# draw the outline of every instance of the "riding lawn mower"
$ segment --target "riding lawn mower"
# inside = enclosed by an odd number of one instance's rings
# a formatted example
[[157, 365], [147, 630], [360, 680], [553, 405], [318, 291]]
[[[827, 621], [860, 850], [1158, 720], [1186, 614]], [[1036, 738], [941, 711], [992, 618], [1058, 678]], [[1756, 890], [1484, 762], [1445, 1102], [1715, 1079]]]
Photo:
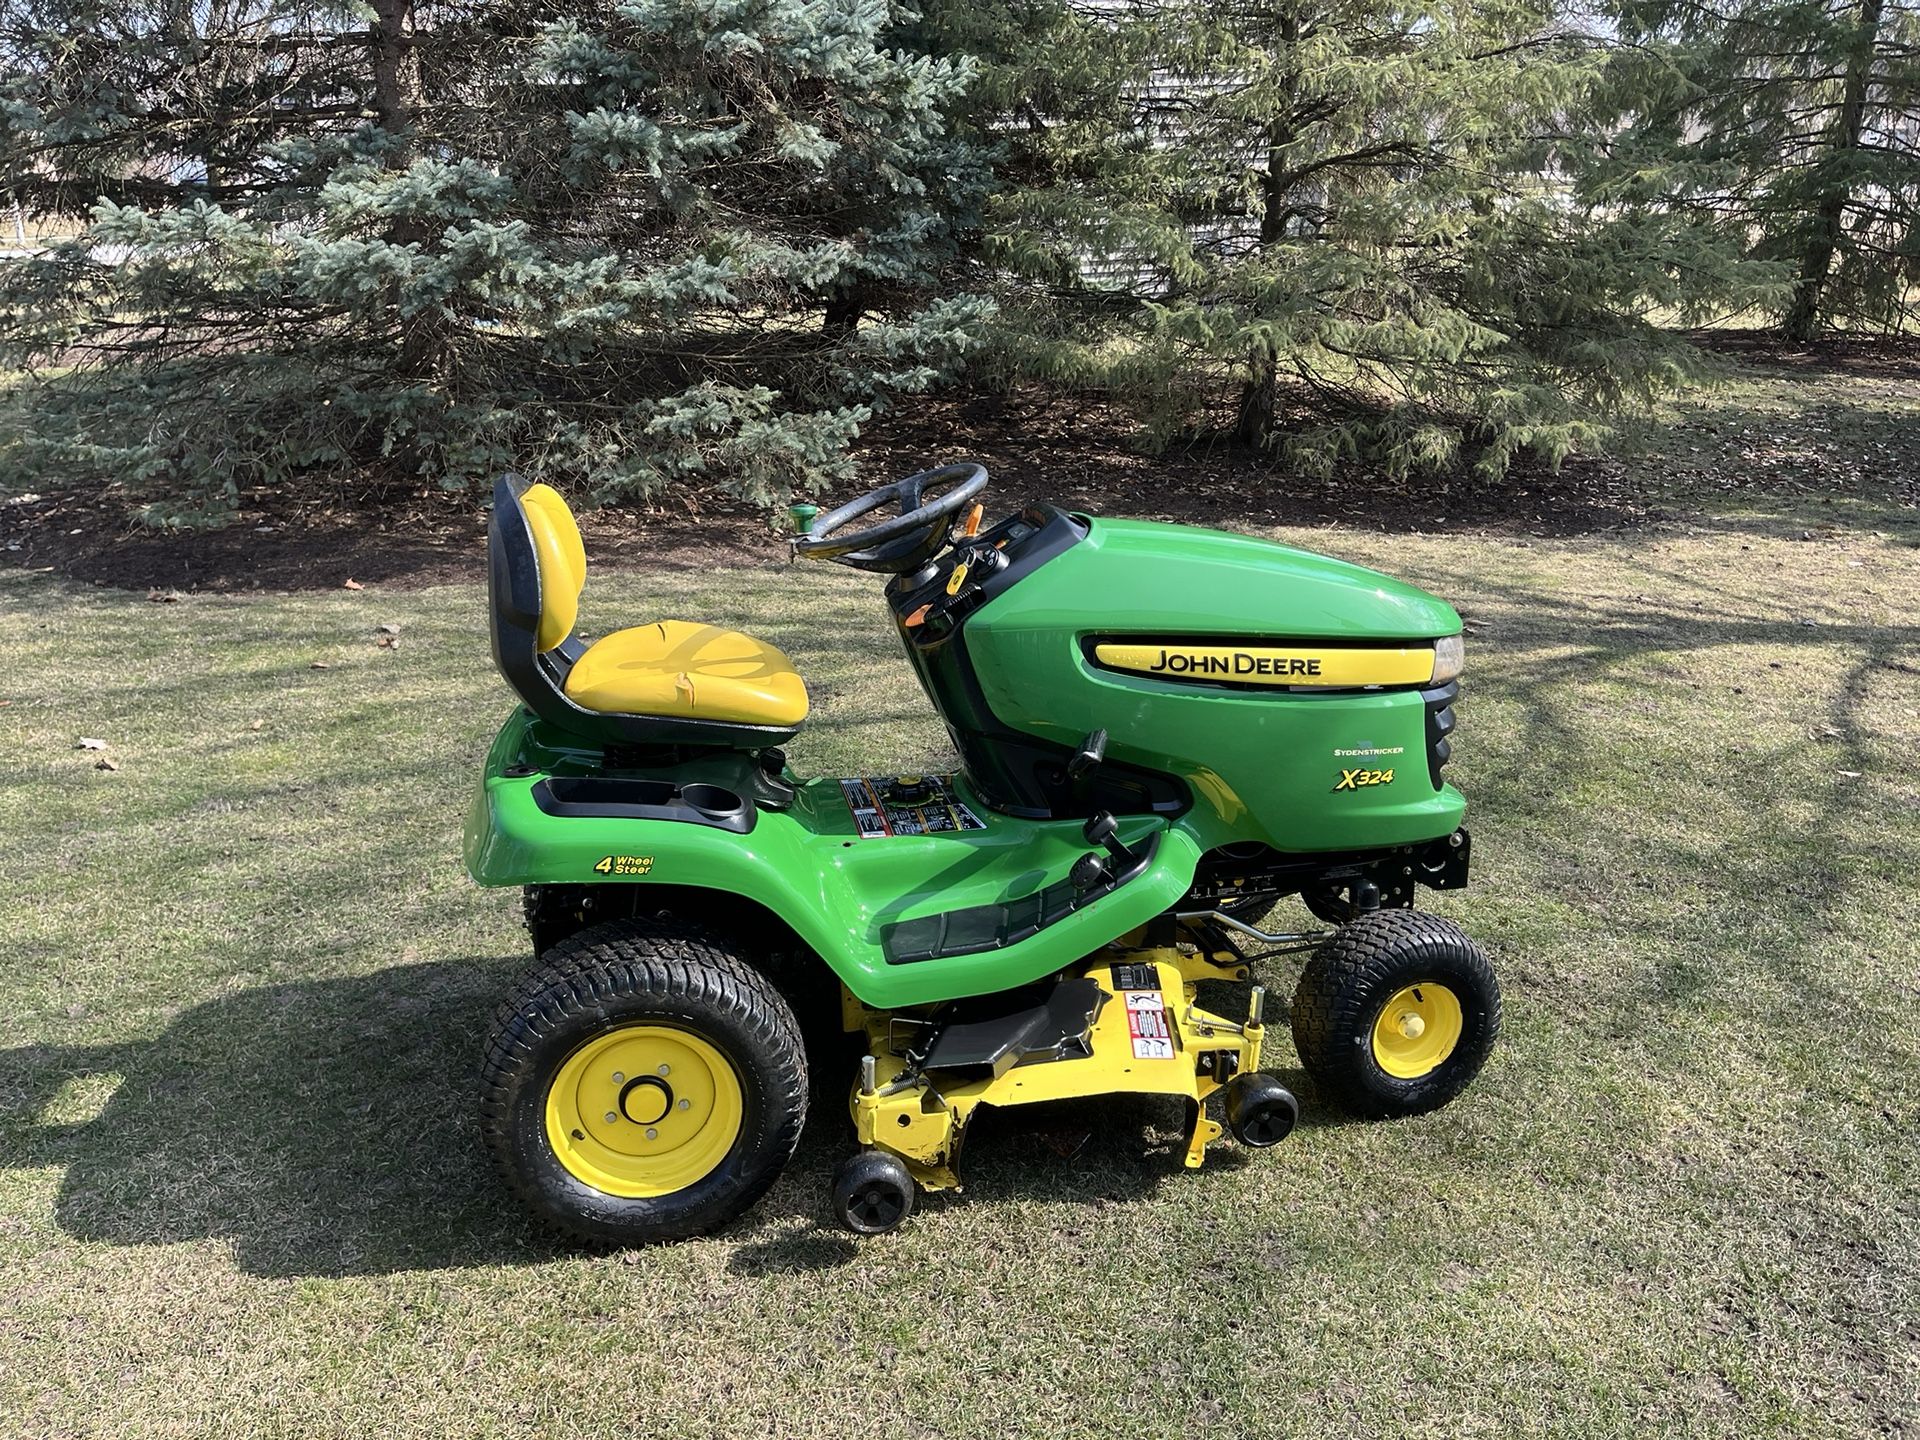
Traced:
[[[1295, 1127], [1297, 1100], [1264, 1065], [1284, 1021], [1316, 1102], [1375, 1117], [1411, 1116], [1446, 1104], [1481, 1070], [1500, 1026], [1499, 988], [1483, 951], [1452, 922], [1412, 908], [1419, 889], [1463, 887], [1471, 858], [1462, 797], [1445, 779], [1462, 659], [1461, 620], [1438, 598], [1370, 570], [1243, 535], [1030, 507], [984, 525], [985, 468], [969, 461], [916, 474], [816, 517], [789, 541], [794, 555], [876, 574], [909, 664], [952, 737], [952, 773], [801, 777], [783, 752], [808, 715], [804, 680], [775, 646], [719, 625], [664, 619], [584, 640], [575, 630], [587, 564], [577, 523], [557, 491], [507, 475], [496, 483], [489, 540], [492, 654], [521, 701], [493, 742], [466, 826], [465, 862], [482, 885], [522, 887], [536, 963], [498, 1011], [481, 1071], [481, 1130], [504, 1181], [541, 1220], [586, 1243], [635, 1244], [707, 1233], [753, 1206], [792, 1156], [809, 1106], [809, 1047], [795, 1013], [824, 1005], [849, 1045], [851, 1150], [831, 1186], [834, 1215], [857, 1234], [887, 1232], [909, 1217], [919, 1192], [955, 1188], [968, 1127], [980, 1109], [1128, 1093], [1185, 1100], [1184, 1165], [1198, 1168], [1224, 1127], [1245, 1148], [1274, 1146]], [[1298, 955], [1305, 963], [1285, 1014], [1257, 981], [1256, 967]], [[1321, 929], [1270, 930], [1255, 922], [1296, 896]]]

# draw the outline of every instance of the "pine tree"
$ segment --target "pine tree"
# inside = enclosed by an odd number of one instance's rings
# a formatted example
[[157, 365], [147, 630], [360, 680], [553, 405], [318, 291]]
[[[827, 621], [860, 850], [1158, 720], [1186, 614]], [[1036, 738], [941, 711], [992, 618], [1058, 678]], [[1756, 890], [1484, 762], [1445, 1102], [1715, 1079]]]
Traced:
[[1018, 98], [993, 119], [1013, 184], [992, 203], [988, 251], [1026, 280], [1007, 295], [1009, 366], [1019, 373], [1119, 389], [1135, 398], [1154, 436], [1214, 424], [1314, 468], [1357, 456], [1402, 473], [1467, 463], [1494, 476], [1523, 450], [1554, 462], [1684, 372], [1688, 353], [1643, 318], [1658, 303], [1685, 310], [1706, 294], [1744, 293], [1761, 277], [1710, 254], [1679, 224], [1577, 204], [1562, 168], [1603, 67], [1598, 47], [1530, 0], [1389, 5], [1370, 0], [1117, 0], [1088, 8], [1007, 6], [997, 30], [969, 11], [930, 6], [928, 20], [990, 39], [983, 93]]
[[459, 486], [507, 465], [608, 493], [643, 493], [705, 477], [766, 503], [844, 472], [846, 446], [875, 407], [931, 385], [976, 344], [991, 306], [952, 283], [959, 241], [988, 179], [979, 158], [945, 123], [969, 76], [966, 63], [913, 56], [890, 47], [888, 0], [589, 0], [562, 9], [438, 0], [151, 0], [126, 8], [94, 0], [11, 0], [1, 37], [0, 144], [12, 197], [31, 212], [79, 217], [80, 237], [0, 276], [0, 360], [78, 369], [46, 397], [50, 457], [218, 507], [247, 485], [366, 465]]
[[1623, 43], [1612, 77], [1619, 119], [1600, 172], [1614, 193], [1652, 209], [1687, 215], [1756, 260], [1775, 262], [1789, 278], [1766, 310], [1792, 338], [1804, 341], [1833, 326], [1896, 330], [1913, 318], [1920, 273], [1920, 8], [1906, 0], [1758, 0], [1715, 8], [1690, 0], [1628, 0], [1617, 13]]

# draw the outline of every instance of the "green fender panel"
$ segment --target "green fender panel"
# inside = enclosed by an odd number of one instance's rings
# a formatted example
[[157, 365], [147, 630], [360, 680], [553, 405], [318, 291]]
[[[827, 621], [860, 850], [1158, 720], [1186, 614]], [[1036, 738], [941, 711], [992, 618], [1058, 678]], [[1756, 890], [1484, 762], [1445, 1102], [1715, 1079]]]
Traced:
[[1150, 816], [1124, 820], [1119, 835], [1131, 845], [1160, 834], [1153, 861], [1139, 877], [1025, 939], [988, 952], [889, 964], [880, 944], [884, 927], [929, 914], [1016, 901], [1065, 879], [1073, 863], [1089, 850], [1077, 821], [1037, 823], [999, 815], [973, 803], [987, 828], [928, 835], [860, 839], [837, 779], [803, 783], [791, 810], [759, 812], [750, 834], [684, 821], [549, 815], [533, 800], [532, 788], [548, 772], [523, 762], [552, 757], [531, 741], [524, 710], [510, 718], [492, 749], [465, 827], [465, 860], [476, 881], [489, 885], [632, 883], [708, 889], [722, 913], [730, 895], [747, 896], [783, 919], [869, 1007], [892, 1009], [1002, 991], [1055, 973], [1173, 906], [1191, 885], [1201, 846], [1184, 828]]

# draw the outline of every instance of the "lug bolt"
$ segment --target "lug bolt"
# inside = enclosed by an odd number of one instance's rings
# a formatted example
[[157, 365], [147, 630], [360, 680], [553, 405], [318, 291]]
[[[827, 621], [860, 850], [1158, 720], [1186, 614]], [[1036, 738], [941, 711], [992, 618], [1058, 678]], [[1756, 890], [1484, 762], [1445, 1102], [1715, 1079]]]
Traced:
[[623, 1083], [625, 1078], [624, 1073], [619, 1071], [614, 1071], [612, 1077], [612, 1082], [616, 1084]]
[[691, 1106], [690, 1100], [683, 1098], [678, 1101], [678, 1108], [682, 1111], [690, 1110]]
[[645, 1138], [650, 1141], [658, 1139], [658, 1129], [650, 1127], [645, 1130]]
[[610, 1111], [605, 1113], [605, 1121], [610, 1124], [617, 1123], [618, 1117], [617, 1112]]
[[666, 1064], [661, 1064], [658, 1068], [657, 1072], [660, 1076], [664, 1077], [670, 1074], [670, 1066]]

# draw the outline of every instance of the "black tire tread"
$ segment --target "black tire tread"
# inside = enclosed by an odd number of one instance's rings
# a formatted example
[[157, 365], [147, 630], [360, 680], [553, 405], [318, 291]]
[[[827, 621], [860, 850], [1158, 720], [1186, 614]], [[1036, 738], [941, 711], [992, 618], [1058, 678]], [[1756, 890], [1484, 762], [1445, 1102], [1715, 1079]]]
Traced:
[[607, 922], [582, 930], [553, 946], [496, 1009], [480, 1072], [480, 1125], [490, 1156], [507, 1187], [545, 1227], [576, 1241], [602, 1246], [620, 1242], [553, 1217], [509, 1157], [511, 1078], [530, 1053], [533, 1041], [568, 1019], [608, 1001], [641, 994], [668, 996], [732, 1011], [777, 1059], [775, 1093], [766, 1098], [784, 1118], [772, 1140], [781, 1158], [731, 1200], [724, 1214], [695, 1216], [683, 1224], [661, 1225], [649, 1239], [668, 1240], [704, 1233], [749, 1208], [769, 1189], [798, 1142], [806, 1111], [808, 1076], [805, 1051], [790, 1006], [766, 979], [703, 926], [682, 919], [661, 917]]
[[[917, 1190], [916, 1185], [905, 1165], [896, 1155], [880, 1150], [863, 1150], [850, 1155], [836, 1171], [831, 1188], [831, 1198], [835, 1216], [844, 1227], [856, 1234], [871, 1235], [887, 1233], [905, 1223], [913, 1213]], [[885, 1184], [900, 1197], [901, 1213], [892, 1224], [881, 1229], [868, 1228], [852, 1214], [851, 1206], [857, 1191], [869, 1184]]]
[[[1292, 1034], [1303, 1065], [1325, 1095], [1355, 1113], [1373, 1118], [1424, 1113], [1442, 1107], [1470, 1084], [1484, 1064], [1501, 1027], [1501, 1004], [1497, 979], [1483, 951], [1455, 922], [1413, 909], [1380, 909], [1357, 916], [1322, 943], [1305, 966], [1292, 1006]], [[1379, 1002], [1409, 980], [1394, 979], [1433, 965], [1456, 968], [1480, 993], [1461, 995], [1470, 1025], [1453, 1057], [1428, 1075], [1408, 1082], [1373, 1074], [1371, 1057], [1358, 1057], [1356, 1039], [1368, 1033]]]

